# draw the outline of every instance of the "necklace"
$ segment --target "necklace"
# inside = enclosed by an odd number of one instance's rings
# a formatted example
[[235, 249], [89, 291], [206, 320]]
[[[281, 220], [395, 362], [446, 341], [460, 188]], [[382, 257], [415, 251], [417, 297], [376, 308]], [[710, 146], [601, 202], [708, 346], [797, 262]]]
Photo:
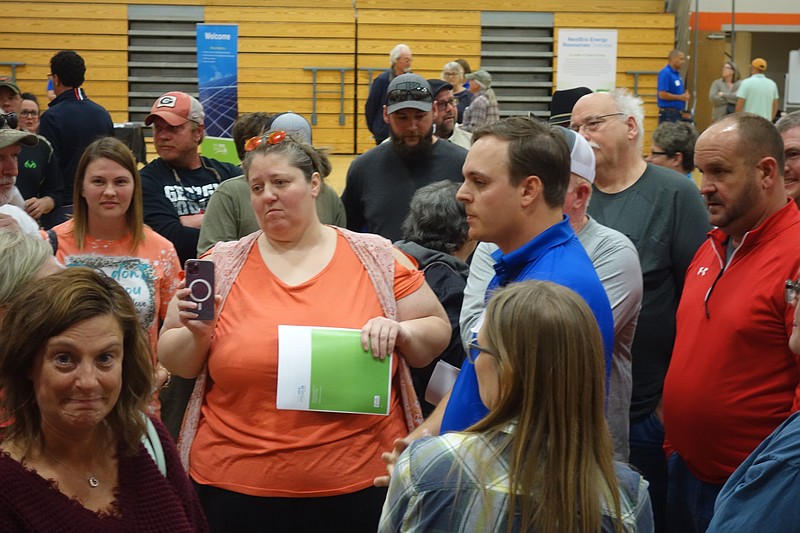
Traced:
[[[52, 458], [61, 465], [80, 477], [84, 477], [84, 476], [58, 459], [55, 455], [45, 448], [44, 451]], [[95, 476], [90, 474], [87, 480], [88, 483], [91, 488], [97, 488], [100, 484], [99, 480]]]

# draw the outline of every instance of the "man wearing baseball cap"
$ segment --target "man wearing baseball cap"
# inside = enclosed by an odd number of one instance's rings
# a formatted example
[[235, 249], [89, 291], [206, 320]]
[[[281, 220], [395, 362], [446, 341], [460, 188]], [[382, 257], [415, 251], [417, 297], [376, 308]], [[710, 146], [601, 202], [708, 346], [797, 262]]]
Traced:
[[471, 134], [461, 129], [457, 122], [458, 109], [457, 107], [459, 102], [458, 98], [454, 96], [452, 84], [448, 82], [438, 79], [429, 79], [428, 81], [433, 93], [436, 112], [434, 119], [435, 130], [434, 131], [436, 137], [449, 141], [468, 150], [471, 143]]
[[36, 135], [16, 129], [17, 125], [17, 118], [15, 113], [0, 113], [0, 230], [22, 231], [29, 234], [38, 234], [39, 225], [23, 210], [8, 203], [13, 195], [18, 172], [17, 159], [23, 146], [35, 146], [39, 142]]
[[466, 75], [466, 77], [470, 82], [469, 90], [473, 95], [473, 100], [464, 112], [463, 122], [461, 128], [466, 131], [471, 132], [475, 131], [478, 127], [495, 122], [499, 120], [499, 105], [494, 91], [492, 88], [492, 77], [490, 73], [485, 70], [478, 70]]
[[197, 243], [205, 209], [212, 194], [223, 180], [242, 174], [241, 167], [201, 156], [198, 150], [204, 136], [204, 109], [197, 99], [183, 92], [173, 91], [160, 96], [155, 102], [145, 120], [145, 125], [153, 127], [153, 141], [159, 157], [141, 169], [144, 222], [172, 242], [182, 263], [187, 259], [196, 257]]
[[449, 142], [440, 142], [433, 134], [433, 126], [437, 111], [434, 105], [434, 95], [427, 80], [416, 74], [407, 73], [395, 77], [389, 84], [383, 113], [384, 121], [388, 124], [391, 142], [383, 143], [355, 159], [348, 170], [345, 189], [342, 196], [349, 230], [375, 232], [395, 242], [402, 238], [402, 224], [408, 214], [411, 197], [421, 187], [440, 180], [462, 181], [461, 168], [466, 157], [466, 150]]
[[[11, 202], [23, 208], [27, 214], [39, 221], [46, 230], [52, 226], [45, 215], [57, 208], [64, 194], [64, 186], [59, 164], [53, 148], [46, 138], [37, 134], [38, 142], [33, 145], [22, 145], [17, 162], [17, 188], [22, 200], [16, 199]], [[18, 86], [8, 78], [0, 78], [0, 109], [7, 114], [15, 114], [18, 129], [23, 129], [23, 119], [21, 115], [23, 100]], [[38, 123], [38, 111], [36, 117]]]
[[755, 58], [751, 63], [750, 68], [751, 76], [742, 81], [737, 92], [736, 112], [748, 112], [756, 114], [772, 122], [777, 114], [779, 96], [777, 84], [772, 80], [766, 77], [764, 73], [767, 69], [767, 62], [761, 58]]
[[50, 69], [56, 98], [49, 103], [49, 109], [42, 115], [39, 126], [39, 134], [49, 141], [59, 162], [64, 191], [61, 197], [60, 206], [44, 216], [43, 224], [47, 227], [61, 223], [72, 213], [73, 189], [76, 168], [85, 148], [98, 137], [114, 136], [113, 123], [109, 112], [99, 104], [88, 99], [82, 87], [85, 80], [86, 67], [83, 58], [74, 51], [65, 50], [57, 53], [50, 59]]

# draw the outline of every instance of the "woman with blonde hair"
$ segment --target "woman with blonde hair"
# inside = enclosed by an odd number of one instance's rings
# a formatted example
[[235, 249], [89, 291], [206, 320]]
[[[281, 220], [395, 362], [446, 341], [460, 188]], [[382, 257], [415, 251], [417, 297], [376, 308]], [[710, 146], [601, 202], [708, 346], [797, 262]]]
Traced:
[[[94, 141], [85, 150], [77, 166], [74, 184], [74, 217], [46, 232], [58, 260], [68, 267], [84, 266], [103, 271], [122, 285], [134, 301], [140, 322], [148, 331], [155, 354], [160, 319], [165, 317], [168, 304], [177, 288], [182, 269], [172, 243], [145, 225], [143, 221], [142, 190], [141, 180], [133, 154], [124, 143], [112, 137], [104, 137]], [[169, 373], [159, 366], [155, 382], [160, 386], [167, 380]]]
[[402, 454], [394, 469], [379, 531], [537, 531], [542, 532], [653, 531], [652, 516], [646, 480], [627, 466], [613, 461], [613, 449], [604, 415], [604, 359], [600, 332], [588, 304], [572, 290], [550, 282], [529, 281], [498, 290], [489, 302], [483, 326], [472, 346], [481, 400], [490, 410], [488, 416], [464, 432], [417, 440]]
[[60, 265], [55, 261], [51, 247], [41, 238], [15, 231], [5, 230], [0, 230], [0, 321], [6, 309], [15, 295], [30, 282], [60, 270]]
[[463, 113], [470, 104], [473, 98], [473, 96], [464, 85], [466, 80], [465, 76], [464, 67], [457, 61], [451, 61], [444, 65], [440, 78], [453, 86], [453, 96], [457, 101], [457, 123], [462, 123], [463, 119]]

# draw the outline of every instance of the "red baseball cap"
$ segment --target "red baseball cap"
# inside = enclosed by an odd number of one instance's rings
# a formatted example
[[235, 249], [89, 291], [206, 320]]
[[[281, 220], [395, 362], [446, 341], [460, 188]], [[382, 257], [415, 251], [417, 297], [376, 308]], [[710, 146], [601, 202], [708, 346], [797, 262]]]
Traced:
[[189, 121], [203, 125], [204, 115], [203, 107], [197, 99], [183, 92], [173, 91], [160, 96], [153, 105], [151, 109], [151, 113], [145, 118], [145, 125], [150, 126], [153, 122], [156, 116], [160, 117], [172, 126], [179, 126]]

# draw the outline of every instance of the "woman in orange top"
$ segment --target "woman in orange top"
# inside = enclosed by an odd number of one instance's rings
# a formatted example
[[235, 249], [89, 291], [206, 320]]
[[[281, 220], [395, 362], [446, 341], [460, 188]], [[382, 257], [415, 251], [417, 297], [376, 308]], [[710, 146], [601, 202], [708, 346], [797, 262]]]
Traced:
[[[133, 299], [139, 321], [147, 330], [155, 353], [159, 322], [165, 316], [168, 304], [176, 290], [182, 270], [173, 244], [144, 224], [141, 190], [141, 181], [134, 156], [125, 144], [111, 136], [95, 140], [86, 148], [77, 166], [74, 187], [74, 217], [46, 232], [55, 252], [55, 257], [67, 267], [83, 266], [102, 271], [121, 285]], [[159, 365], [156, 374], [155, 384], [160, 387], [168, 379], [168, 371]], [[158, 405], [155, 399], [150, 405], [152, 415], [158, 411]]]
[[[405, 363], [424, 367], [447, 346], [451, 331], [444, 311], [418, 270], [385, 239], [320, 224], [314, 202], [330, 164], [324, 153], [279, 132], [248, 140], [250, 151], [242, 164], [251, 190], [251, 203], [262, 229], [234, 243], [219, 243], [207, 254], [216, 266], [217, 317], [211, 321], [194, 320], [196, 304], [188, 300], [189, 289], [179, 289], [170, 306], [158, 347], [163, 362], [171, 371], [186, 378], [199, 377], [181, 435], [182, 450], [213, 531], [376, 531], [386, 490], [372, 486], [372, 480], [384, 472], [380, 455], [415, 422], [404, 416], [400, 390], [409, 373]], [[388, 416], [276, 409], [279, 340], [278, 325], [325, 326], [360, 330], [361, 347], [381, 359], [392, 353], [392, 391]], [[406, 406], [419, 406], [408, 398]], [[409, 380], [403, 390], [413, 389]]]

